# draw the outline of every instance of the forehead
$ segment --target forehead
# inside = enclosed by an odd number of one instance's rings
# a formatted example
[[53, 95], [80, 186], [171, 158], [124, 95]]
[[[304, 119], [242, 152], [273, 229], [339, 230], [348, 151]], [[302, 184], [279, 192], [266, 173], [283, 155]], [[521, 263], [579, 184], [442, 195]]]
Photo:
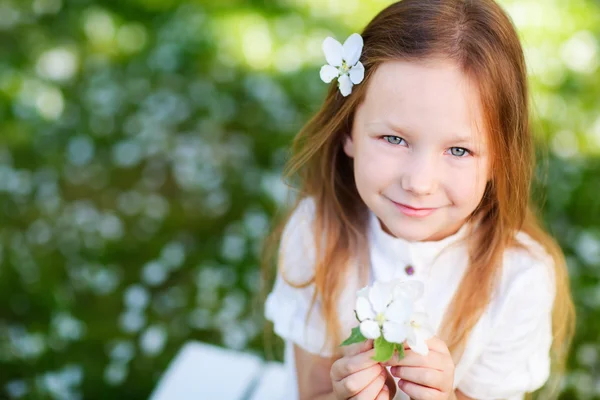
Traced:
[[365, 99], [359, 110], [363, 124], [382, 123], [389, 124], [407, 131], [406, 134], [418, 134], [425, 133], [449, 139], [454, 136], [468, 137], [475, 141], [486, 140], [481, 132], [483, 128], [483, 118], [478, 91], [469, 77], [462, 72], [458, 65], [449, 61], [440, 60], [433, 62], [386, 61], [379, 66], [369, 81]]

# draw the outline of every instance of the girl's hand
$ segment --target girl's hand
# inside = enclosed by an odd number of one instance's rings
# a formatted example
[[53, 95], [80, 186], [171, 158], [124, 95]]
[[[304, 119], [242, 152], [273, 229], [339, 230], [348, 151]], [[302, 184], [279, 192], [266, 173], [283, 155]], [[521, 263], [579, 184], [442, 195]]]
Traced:
[[376, 361], [372, 360], [375, 354], [372, 339], [364, 343], [348, 346], [345, 355], [333, 363], [330, 374], [334, 393], [337, 399], [344, 400], [348, 399], [357, 400], [388, 400], [392, 399], [395, 393], [395, 387], [392, 386], [393, 393], [390, 392], [390, 388], [386, 384], [386, 380], [393, 382], [386, 369], [381, 364]]
[[445, 343], [436, 336], [427, 341], [429, 352], [427, 356], [423, 356], [405, 347], [405, 357], [401, 360], [393, 359], [383, 365], [392, 366], [391, 371], [392, 375], [401, 379], [398, 383], [400, 389], [414, 400], [444, 400], [455, 399], [453, 387], [454, 374], [455, 366], [448, 349]]

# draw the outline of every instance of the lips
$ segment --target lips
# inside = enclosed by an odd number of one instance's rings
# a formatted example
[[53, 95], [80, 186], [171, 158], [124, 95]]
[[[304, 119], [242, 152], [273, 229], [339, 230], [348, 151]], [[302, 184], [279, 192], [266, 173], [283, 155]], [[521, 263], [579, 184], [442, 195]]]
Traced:
[[400, 203], [392, 201], [393, 204], [405, 215], [411, 217], [426, 217], [430, 215], [438, 209], [436, 208], [417, 208]]
[[395, 202], [397, 205], [410, 209], [417, 211], [430, 210], [434, 210], [437, 209], [433, 207], [429, 208], [422, 208], [414, 207], [401, 203], [397, 203]]

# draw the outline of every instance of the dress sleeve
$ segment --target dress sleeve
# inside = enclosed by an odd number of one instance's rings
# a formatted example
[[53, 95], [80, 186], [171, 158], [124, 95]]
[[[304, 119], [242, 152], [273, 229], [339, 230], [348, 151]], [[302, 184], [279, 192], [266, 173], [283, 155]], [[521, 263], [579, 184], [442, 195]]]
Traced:
[[550, 374], [550, 351], [552, 340], [552, 312], [555, 290], [552, 259], [547, 255], [534, 258], [525, 250], [518, 250], [505, 257], [505, 268], [499, 290], [492, 301], [489, 311], [492, 315], [491, 335], [478, 358], [458, 384], [458, 388], [467, 396], [480, 400], [503, 399], [517, 400], [522, 399], [525, 393], [533, 392], [543, 386]]
[[275, 333], [282, 338], [292, 342], [308, 352], [325, 357], [331, 356], [331, 352], [325, 348], [326, 341], [325, 324], [319, 305], [318, 298], [309, 314], [315, 288], [313, 283], [299, 289], [287, 283], [300, 284], [308, 282], [313, 278], [315, 265], [315, 250], [313, 226], [315, 207], [314, 202], [310, 197], [301, 201], [285, 226], [280, 243], [278, 269], [275, 284], [265, 303], [265, 318], [273, 322]]

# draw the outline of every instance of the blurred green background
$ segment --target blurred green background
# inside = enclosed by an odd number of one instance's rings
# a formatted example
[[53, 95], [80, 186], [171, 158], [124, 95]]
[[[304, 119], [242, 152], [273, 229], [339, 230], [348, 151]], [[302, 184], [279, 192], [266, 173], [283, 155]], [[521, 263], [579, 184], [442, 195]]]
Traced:
[[[341, 40], [361, 28], [390, 1], [328, 0], [275, 0], [270, 2], [229, 0], [0, 0], [0, 398], [55, 399], [100, 398], [145, 399], [183, 342], [194, 339], [263, 355], [262, 310], [254, 301], [260, 284], [259, 252], [273, 215], [287, 195], [280, 177], [292, 137], [319, 105], [328, 86], [320, 82], [321, 42], [329, 34]], [[540, 166], [536, 195], [542, 201], [545, 220], [567, 253], [579, 318], [577, 334], [564, 387], [564, 399], [600, 399], [600, 111], [600, 3], [596, 0], [502, 0], [521, 32], [532, 79], [536, 132], [547, 158]]]

